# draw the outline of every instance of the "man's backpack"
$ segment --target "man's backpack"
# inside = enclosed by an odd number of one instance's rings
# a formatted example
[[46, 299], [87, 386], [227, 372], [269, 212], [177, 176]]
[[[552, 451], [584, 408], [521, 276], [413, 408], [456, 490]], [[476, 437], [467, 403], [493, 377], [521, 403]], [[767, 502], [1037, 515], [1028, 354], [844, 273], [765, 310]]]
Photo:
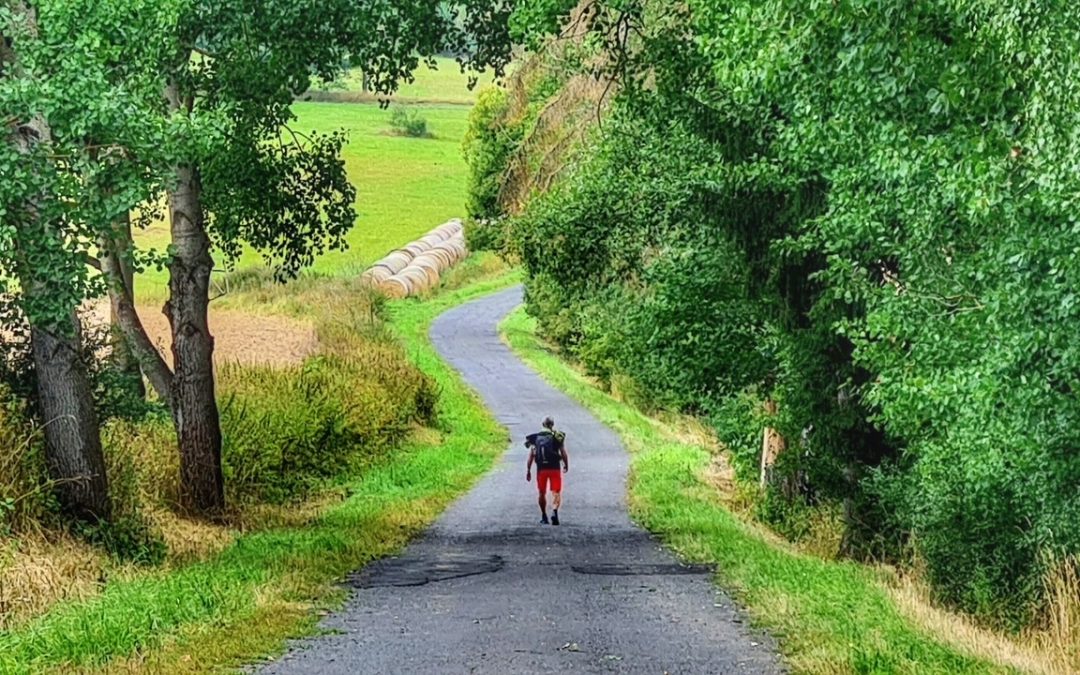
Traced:
[[560, 452], [561, 446], [561, 434], [557, 435], [549, 431], [543, 431], [534, 435], [532, 442], [534, 448], [535, 458], [538, 468], [543, 469], [559, 469], [561, 462], [561, 456]]

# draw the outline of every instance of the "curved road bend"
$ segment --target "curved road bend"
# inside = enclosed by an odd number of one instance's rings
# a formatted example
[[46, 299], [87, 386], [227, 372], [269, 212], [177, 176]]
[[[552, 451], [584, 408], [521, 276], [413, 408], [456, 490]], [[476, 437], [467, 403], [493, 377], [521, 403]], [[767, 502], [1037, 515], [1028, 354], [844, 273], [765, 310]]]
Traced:
[[[731, 602], [715, 590], [706, 571], [684, 568], [629, 519], [624, 497], [628, 457], [614, 433], [520, 362], [498, 338], [497, 323], [522, 301], [519, 287], [450, 310], [435, 321], [430, 334], [441, 355], [461, 372], [511, 434], [512, 442], [501, 462], [473, 490], [451, 506], [428, 531], [398, 557], [372, 564], [349, 579], [356, 590], [342, 611], [328, 618], [322, 626], [332, 633], [300, 642], [282, 659], [263, 668], [262, 673], [492, 673], [770, 673], [782, 671], [770, 640], [745, 628]], [[559, 527], [539, 525], [534, 483], [525, 483], [523, 435], [535, 431], [544, 415], [553, 415], [558, 428], [566, 431], [571, 470], [565, 479], [566, 500]]]

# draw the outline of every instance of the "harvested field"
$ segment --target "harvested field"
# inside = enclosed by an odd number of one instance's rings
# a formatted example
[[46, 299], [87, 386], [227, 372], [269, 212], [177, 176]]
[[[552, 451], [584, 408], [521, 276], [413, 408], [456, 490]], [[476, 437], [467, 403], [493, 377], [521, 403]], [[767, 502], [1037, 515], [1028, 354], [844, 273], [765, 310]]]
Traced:
[[[279, 367], [298, 364], [316, 351], [318, 342], [314, 328], [309, 324], [285, 317], [258, 315], [232, 310], [215, 310], [211, 308], [209, 317], [210, 329], [215, 341], [215, 362], [219, 364], [229, 362], [270, 365]], [[170, 334], [168, 321], [159, 307], [139, 306], [138, 311], [148, 334], [171, 366]], [[87, 316], [87, 321], [104, 326], [108, 320], [108, 305], [99, 302]]]

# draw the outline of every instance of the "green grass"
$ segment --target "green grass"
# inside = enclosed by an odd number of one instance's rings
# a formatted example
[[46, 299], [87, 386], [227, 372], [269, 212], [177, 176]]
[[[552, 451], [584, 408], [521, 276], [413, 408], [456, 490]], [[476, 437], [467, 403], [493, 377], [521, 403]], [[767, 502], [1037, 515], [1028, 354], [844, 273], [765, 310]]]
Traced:
[[514, 274], [503, 274], [434, 297], [430, 302], [405, 301], [392, 306], [393, 326], [420, 368], [436, 380], [440, 388], [439, 419], [441, 438], [434, 442], [412, 442], [345, 485], [348, 497], [306, 526], [241, 535], [234, 544], [211, 560], [109, 584], [93, 599], [61, 604], [47, 614], [11, 632], [0, 633], [0, 673], [15, 673], [136, 666], [161, 672], [202, 672], [240, 663], [280, 649], [284, 638], [312, 631], [316, 621], [309, 607], [331, 605], [342, 598], [331, 582], [371, 560], [394, 552], [434, 519], [451, 500], [465, 491], [490, 467], [507, 441], [505, 434], [455, 372], [438, 358], [426, 335], [431, 320], [448, 307], [506, 286], [514, 280]]
[[[417, 111], [427, 119], [432, 138], [412, 138], [388, 135], [390, 111], [373, 104], [324, 103], [297, 103], [294, 108], [299, 118], [294, 127], [301, 132], [347, 130], [349, 140], [342, 153], [350, 180], [357, 190], [357, 219], [354, 227], [345, 238], [349, 248], [343, 251], [330, 251], [320, 256], [311, 269], [316, 273], [332, 275], [357, 274], [382, 255], [420, 236], [451, 218], [463, 216], [466, 186], [466, 166], [461, 154], [460, 143], [466, 129], [469, 107], [460, 105], [416, 105]], [[140, 300], [159, 301], [167, 297], [167, 271], [148, 270], [137, 278], [136, 294]], [[140, 248], [164, 249], [169, 240], [167, 223], [158, 223], [135, 235]], [[249, 249], [236, 264], [237, 269], [262, 265], [262, 257]], [[223, 262], [215, 256], [217, 267]]]
[[960, 654], [910, 624], [898, 611], [873, 569], [850, 562], [826, 561], [801, 554], [764, 537], [761, 532], [733, 516], [718, 501], [715, 490], [700, 478], [711, 457], [707, 450], [679, 442], [663, 425], [597, 389], [591, 382], [543, 346], [535, 334], [535, 321], [519, 309], [504, 321], [500, 330], [515, 352], [553, 384], [576, 399], [619, 433], [632, 455], [630, 496], [632, 516], [687, 560], [717, 564], [720, 583], [734, 592], [758, 623], [776, 634], [787, 660], [797, 673], [980, 673], [1001, 671], [991, 664]]

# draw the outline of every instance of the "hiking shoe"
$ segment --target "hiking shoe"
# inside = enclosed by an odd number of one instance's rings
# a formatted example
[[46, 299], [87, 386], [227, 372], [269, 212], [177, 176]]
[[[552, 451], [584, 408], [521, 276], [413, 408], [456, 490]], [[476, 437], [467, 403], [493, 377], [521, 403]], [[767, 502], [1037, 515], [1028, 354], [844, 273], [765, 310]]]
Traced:
[[541, 524], [549, 524], [549, 520], [547, 514], [543, 514], [541, 520]]
[[559, 524], [559, 519], [558, 515], [552, 515], [550, 524], [554, 526], [558, 526]]

